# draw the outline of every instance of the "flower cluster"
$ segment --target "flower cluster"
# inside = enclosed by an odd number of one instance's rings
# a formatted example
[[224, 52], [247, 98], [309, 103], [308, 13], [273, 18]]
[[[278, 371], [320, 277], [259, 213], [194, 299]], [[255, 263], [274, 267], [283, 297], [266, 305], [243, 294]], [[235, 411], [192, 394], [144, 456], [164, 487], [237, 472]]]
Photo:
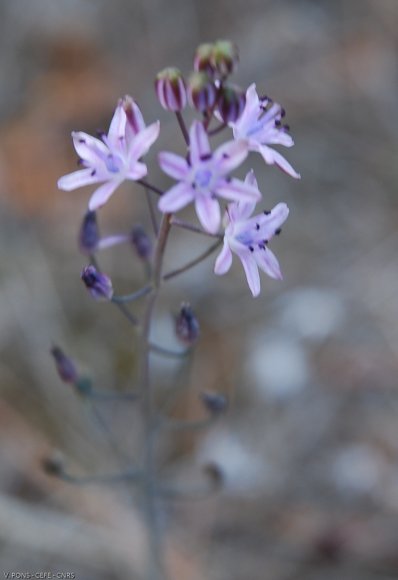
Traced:
[[[73, 143], [82, 168], [59, 179], [58, 187], [67, 191], [91, 184], [100, 184], [90, 198], [81, 239], [81, 247], [90, 253], [123, 240], [126, 236], [111, 238], [101, 242], [97, 229], [95, 211], [104, 205], [122, 182], [132, 180], [160, 195], [157, 208], [164, 214], [173, 214], [193, 203], [203, 232], [223, 239], [223, 247], [215, 263], [215, 274], [224, 275], [231, 266], [233, 252], [237, 255], [243, 266], [251, 292], [256, 297], [260, 291], [259, 268], [275, 280], [282, 277], [277, 259], [268, 247], [270, 240], [278, 233], [289, 212], [286, 204], [280, 203], [270, 211], [263, 211], [253, 216], [256, 205], [262, 198], [254, 173], [249, 171], [244, 181], [233, 176], [233, 172], [244, 163], [251, 152], [258, 152], [267, 164], [276, 166], [294, 178], [301, 177], [274, 146], [292, 147], [293, 142], [288, 125], [284, 124], [285, 110], [267, 97], [259, 97], [254, 83], [245, 92], [228, 81], [239, 60], [236, 46], [226, 40], [200, 45], [195, 54], [192, 73], [186, 82], [178, 68], [168, 68], [158, 74], [155, 81], [155, 88], [159, 102], [163, 108], [176, 114], [187, 146], [186, 156], [181, 156], [171, 151], [163, 151], [158, 154], [158, 163], [163, 172], [177, 182], [164, 191], [142, 179], [148, 175], [148, 167], [142, 160], [159, 136], [159, 121], [146, 125], [137, 103], [128, 95], [118, 102], [108, 133], [96, 138], [82, 132], [72, 132]], [[95, 298], [110, 298], [112, 294], [111, 283], [102, 274], [95, 276], [88, 266], [82, 278]], [[232, 130], [229, 139], [215, 149], [211, 147], [210, 140], [212, 136], [228, 129]], [[199, 115], [187, 129], [181, 112], [189, 104]], [[139, 237], [136, 230], [134, 240]]]

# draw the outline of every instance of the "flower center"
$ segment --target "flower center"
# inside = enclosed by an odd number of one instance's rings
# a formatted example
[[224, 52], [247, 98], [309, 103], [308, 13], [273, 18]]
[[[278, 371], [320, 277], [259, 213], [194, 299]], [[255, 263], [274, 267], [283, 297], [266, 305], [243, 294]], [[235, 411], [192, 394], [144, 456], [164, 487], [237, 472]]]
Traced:
[[117, 173], [120, 171], [121, 167], [121, 162], [119, 158], [112, 154], [110, 154], [106, 157], [105, 162], [106, 167], [110, 173]]
[[194, 179], [196, 186], [201, 189], [205, 189], [209, 187], [211, 181], [213, 176], [211, 170], [207, 169], [199, 169], [195, 174]]

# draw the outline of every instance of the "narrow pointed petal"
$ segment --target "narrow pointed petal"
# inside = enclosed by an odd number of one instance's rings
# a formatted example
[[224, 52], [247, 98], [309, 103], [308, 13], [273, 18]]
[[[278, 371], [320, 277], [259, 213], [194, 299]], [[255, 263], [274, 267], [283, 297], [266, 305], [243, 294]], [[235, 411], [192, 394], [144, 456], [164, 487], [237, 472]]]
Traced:
[[301, 177], [281, 154], [273, 149], [265, 145], [261, 145], [258, 149], [267, 164], [275, 164], [286, 173], [296, 179], [300, 179]]
[[89, 210], [94, 211], [98, 209], [105, 204], [114, 192], [119, 185], [121, 184], [122, 180], [113, 180], [105, 183], [95, 190], [89, 201]]
[[192, 188], [188, 185], [184, 183], [178, 183], [161, 196], [159, 200], [158, 205], [159, 210], [165, 213], [171, 213], [177, 211], [181, 209], [190, 203], [194, 198], [194, 192]]
[[249, 151], [247, 140], [239, 140], [237, 141], [230, 141], [219, 147], [214, 154], [217, 159], [217, 167], [220, 175], [225, 175], [236, 168], [243, 163], [247, 156]]
[[76, 151], [79, 157], [93, 165], [97, 164], [109, 154], [109, 151], [107, 147], [102, 141], [83, 132], [72, 132], [73, 143]]
[[211, 150], [209, 140], [205, 130], [202, 123], [194, 121], [191, 127], [189, 132], [190, 142], [190, 156], [191, 164], [194, 165], [199, 162], [202, 158], [207, 156], [211, 154]]
[[282, 280], [282, 274], [280, 268], [279, 263], [276, 257], [271, 250], [267, 248], [263, 251], [257, 252], [255, 257], [258, 267], [262, 270], [272, 278]]
[[107, 137], [109, 144], [114, 148], [120, 148], [120, 141], [125, 137], [126, 125], [126, 114], [123, 108], [123, 104], [122, 100], [120, 100], [111, 121]]
[[158, 156], [159, 165], [164, 172], [171, 177], [178, 180], [183, 180], [189, 171], [189, 167], [187, 162], [184, 158], [173, 153], [165, 152], [161, 152]]
[[64, 176], [59, 179], [57, 184], [59, 189], [66, 191], [71, 191], [78, 188], [88, 185], [92, 184], [97, 183], [102, 180], [97, 174], [93, 175], [93, 171], [90, 167], [86, 169], [80, 170], [71, 173]]
[[284, 203], [279, 203], [272, 209], [270, 213], [265, 213], [254, 216], [247, 223], [247, 227], [255, 227], [256, 223], [260, 225], [262, 237], [267, 240], [271, 240], [277, 230], [280, 228], [287, 218], [289, 214], [289, 207]]
[[[229, 205], [234, 206], [232, 212], [233, 210], [233, 220], [244, 220], [249, 218], [253, 213], [257, 202], [243, 202], [242, 201]], [[253, 170], [250, 170], [246, 175], [244, 183], [258, 190], [258, 186], [256, 178]]]
[[147, 168], [146, 164], [145, 164], [141, 162], [137, 162], [133, 163], [131, 168], [127, 173], [126, 175], [128, 179], [135, 181], [142, 178], [146, 176], [148, 171]]
[[239, 256], [244, 269], [249, 287], [254, 297], [258, 296], [260, 292], [260, 278], [256, 261], [251, 254], [246, 252], [242, 252]]
[[229, 247], [228, 242], [224, 240], [224, 244], [222, 249], [216, 260], [214, 271], [216, 275], [222, 275], [226, 273], [230, 269], [232, 262], [232, 253]]
[[261, 194], [258, 189], [243, 182], [239, 180], [234, 178], [229, 181], [225, 181], [218, 185], [215, 191], [216, 194], [226, 199], [234, 201], [253, 202], [261, 200]]
[[252, 124], [256, 122], [260, 113], [261, 113], [260, 104], [256, 89], [256, 85], [254, 83], [250, 85], [246, 92], [246, 102], [245, 107], [242, 114], [236, 123], [229, 125], [232, 126], [237, 137], [246, 135]]
[[156, 140], [158, 138], [160, 127], [159, 120], [147, 127], [141, 131], [133, 138], [130, 149], [129, 154], [129, 160], [137, 160], [146, 154], [151, 146]]
[[196, 196], [195, 203], [196, 212], [199, 220], [204, 229], [210, 233], [214, 234], [218, 232], [219, 226], [220, 228], [221, 216], [220, 207], [218, 201], [210, 197], [202, 195], [198, 195], [200, 196]]

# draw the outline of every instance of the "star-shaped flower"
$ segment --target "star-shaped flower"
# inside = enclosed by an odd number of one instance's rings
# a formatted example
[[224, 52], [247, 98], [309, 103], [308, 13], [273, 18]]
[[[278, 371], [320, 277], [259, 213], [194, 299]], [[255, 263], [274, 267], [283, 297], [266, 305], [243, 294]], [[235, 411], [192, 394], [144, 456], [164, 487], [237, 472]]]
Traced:
[[212, 153], [207, 135], [202, 123], [194, 121], [189, 132], [190, 143], [189, 152], [189, 160], [169, 152], [163, 152], [159, 154], [159, 164], [163, 171], [180, 182], [171, 188], [160, 198], [158, 206], [161, 211], [170, 213], [178, 211], [190, 203], [195, 202], [196, 212], [203, 228], [210, 233], [217, 233], [221, 222], [220, 206], [217, 197], [223, 198], [234, 201], [251, 202], [258, 201], [261, 196], [260, 192], [250, 184], [234, 178], [229, 178], [228, 174], [242, 163], [248, 155], [248, 148], [245, 141], [230, 141], [220, 146]]
[[[260, 285], [259, 268], [273, 278], [282, 280], [282, 276], [277, 258], [267, 246], [272, 237], [280, 232], [280, 227], [288, 217], [289, 209], [285, 203], [279, 203], [270, 211], [266, 211], [261, 214], [250, 217], [254, 210], [255, 204], [238, 202], [229, 204], [225, 216], [225, 231], [223, 248], [217, 258], [214, 271], [219, 275], [223, 275], [230, 269], [232, 262], [232, 252], [238, 256], [244, 268], [248, 284], [253, 296], [257, 296], [260, 292]], [[257, 188], [257, 183], [253, 171], [247, 174], [245, 182]]]
[[125, 180], [139, 180], [147, 174], [147, 166], [138, 160], [149, 151], [150, 147], [158, 137], [159, 131], [159, 121], [146, 127], [141, 113], [138, 107], [131, 97], [127, 96], [119, 101], [110, 125], [107, 135], [102, 135], [101, 139], [93, 137], [83, 132], [72, 132], [74, 146], [79, 157], [79, 162], [84, 168], [59, 178], [58, 187], [63, 190], [68, 191], [84, 186], [104, 182], [101, 186], [96, 189], [89, 201], [89, 209], [93, 211], [105, 204], [116, 189]]
[[246, 103], [242, 114], [236, 122], [228, 124], [232, 127], [235, 139], [243, 139], [247, 141], [249, 150], [259, 152], [267, 164], [275, 164], [288, 174], [295, 178], [300, 178], [300, 176], [281, 154], [277, 151], [270, 147], [270, 145], [282, 145], [289, 148], [295, 144], [288, 132], [288, 126], [282, 123], [282, 119], [285, 114], [284, 110], [280, 105], [265, 97], [259, 99], [256, 89], [256, 85], [252, 84], [247, 90], [246, 95]]

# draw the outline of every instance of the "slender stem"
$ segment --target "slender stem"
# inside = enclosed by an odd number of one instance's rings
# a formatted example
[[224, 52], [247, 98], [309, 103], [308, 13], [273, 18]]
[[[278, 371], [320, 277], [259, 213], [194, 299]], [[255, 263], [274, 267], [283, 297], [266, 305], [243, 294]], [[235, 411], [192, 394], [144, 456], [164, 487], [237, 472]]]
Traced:
[[141, 179], [142, 180], [137, 180], [137, 184], [138, 183], [144, 187], [152, 191], [158, 195], [163, 195], [164, 192], [160, 189], [153, 185]]
[[227, 124], [223, 122], [219, 126], [214, 128], [215, 129], [209, 130], [208, 129], [208, 134], [209, 136], [213, 136], [217, 134], [223, 130], [223, 129], [227, 127]]
[[153, 392], [150, 375], [149, 362], [151, 346], [149, 341], [153, 314], [161, 283], [163, 259], [170, 228], [171, 214], [164, 214], [160, 226], [155, 252], [153, 276], [154, 287], [148, 298], [146, 309], [144, 314], [142, 331], [141, 372], [142, 406], [144, 425], [144, 486], [146, 513], [149, 537], [148, 572], [148, 580], [160, 580], [164, 577], [162, 559], [161, 532], [159, 526], [158, 514], [156, 505], [157, 495], [154, 449], [156, 430], [155, 425], [156, 419], [153, 404]]
[[221, 234], [213, 234], [195, 225], [188, 222], [183, 221], [173, 217], [171, 220], [171, 225], [185, 229], [193, 232], [196, 233], [204, 235], [208, 237], [218, 238], [220, 239], [224, 236]]
[[129, 310], [126, 306], [126, 305], [122, 303], [114, 302], [114, 303], [125, 317], [130, 323], [132, 326], [137, 327], [139, 326], [139, 321]]
[[126, 295], [113, 296], [111, 300], [113, 302], [119, 304], [127, 303], [128, 302], [132, 302], [150, 293], [152, 289], [152, 285], [148, 285], [133, 293]]
[[85, 395], [89, 398], [94, 399], [97, 401], [131, 401], [133, 402], [137, 400], [140, 394], [133, 392], [118, 392], [114, 393], [110, 391], [91, 390], [89, 394]]
[[200, 263], [212, 254], [221, 244], [221, 240], [218, 240], [216, 243], [209, 247], [206, 251], [196, 258], [183, 266], [167, 273], [163, 276], [163, 280], [168, 280], [174, 277], [187, 271], [195, 266]]
[[146, 187], [145, 190], [147, 202], [147, 203], [150, 215], [151, 222], [152, 224], [153, 230], [156, 236], [158, 235], [159, 228], [155, 211], [154, 207], [150, 193]]
[[186, 357], [189, 353], [191, 349], [187, 349], [180, 351], [176, 351], [170, 350], [157, 344], [151, 342], [150, 347], [151, 351], [159, 355], [167, 357], [178, 358], [182, 358]]
[[177, 119], [186, 144], [189, 148], [189, 136], [183, 117], [180, 111], [177, 111], [176, 114]]

